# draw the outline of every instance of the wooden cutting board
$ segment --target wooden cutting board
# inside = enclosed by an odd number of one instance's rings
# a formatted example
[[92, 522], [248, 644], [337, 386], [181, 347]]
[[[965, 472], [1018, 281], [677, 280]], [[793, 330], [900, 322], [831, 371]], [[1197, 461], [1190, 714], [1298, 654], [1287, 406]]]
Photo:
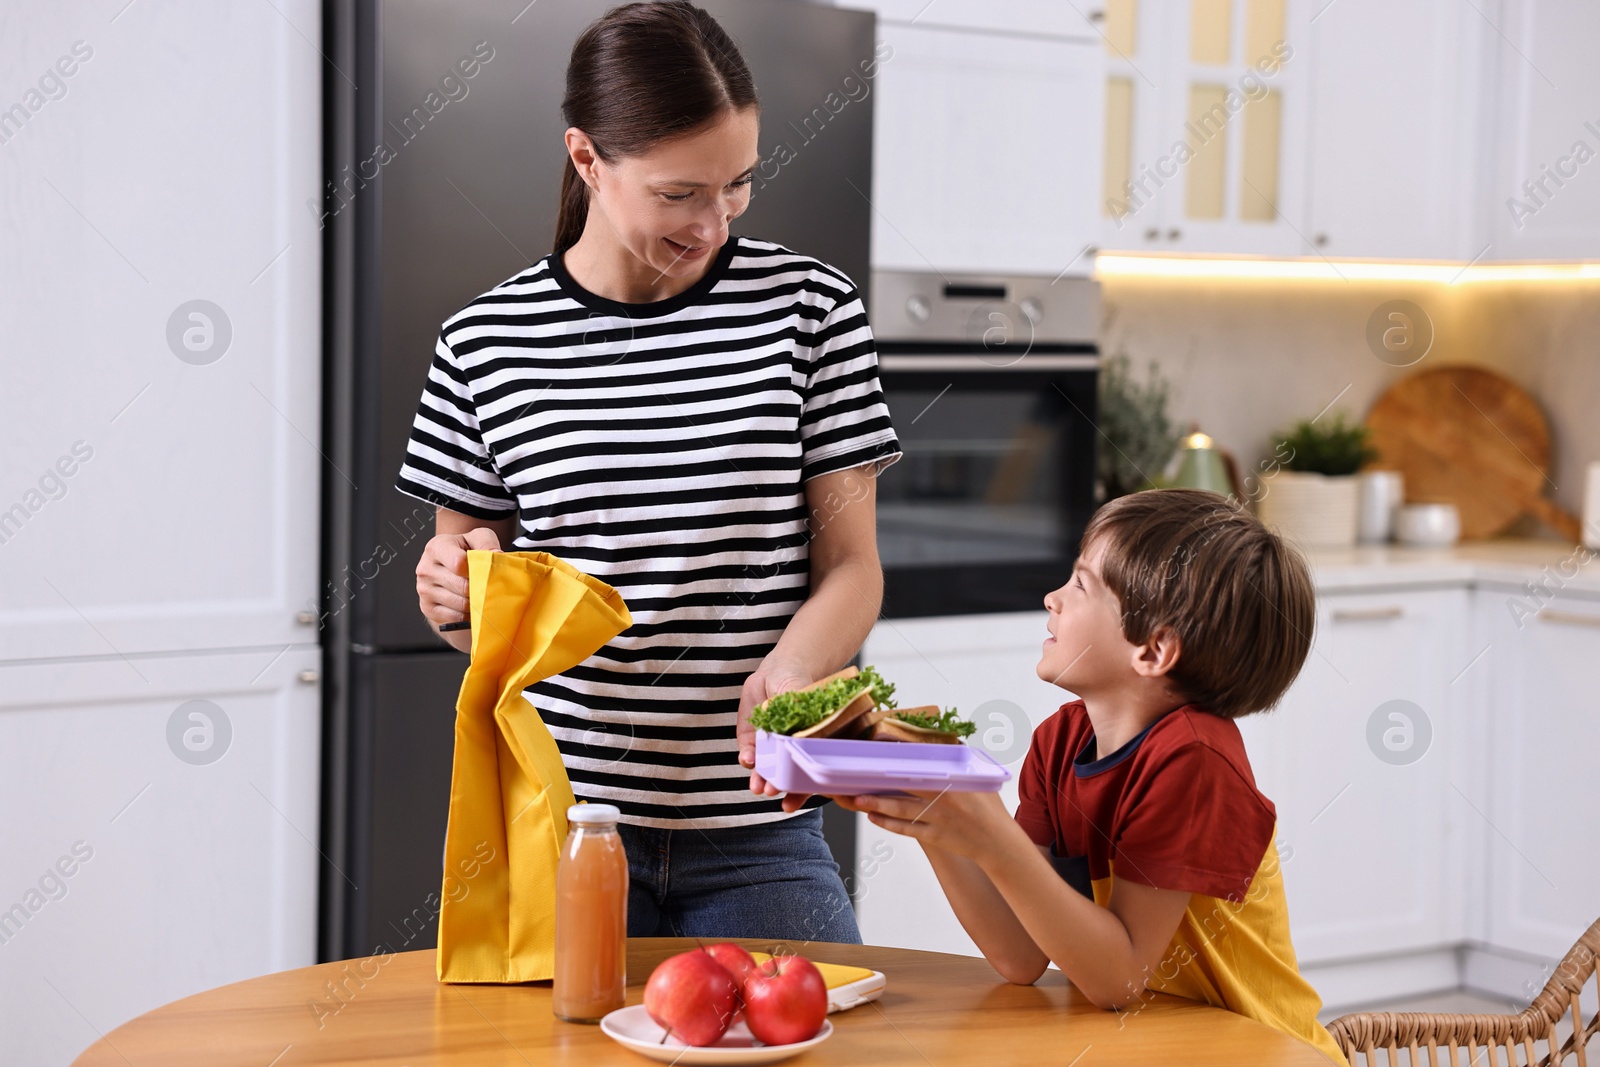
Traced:
[[1535, 399], [1510, 379], [1487, 369], [1463, 366], [1446, 366], [1416, 373], [1399, 381], [1377, 400], [1366, 420], [1380, 458], [1373, 466], [1402, 471], [1407, 502], [1450, 501], [1460, 509], [1462, 539], [1481, 539], [1502, 533], [1525, 513], [1531, 513], [1576, 543], [1581, 532], [1578, 520], [1544, 496], [1554, 487], [1549, 478], [1551, 449], [1548, 425]]

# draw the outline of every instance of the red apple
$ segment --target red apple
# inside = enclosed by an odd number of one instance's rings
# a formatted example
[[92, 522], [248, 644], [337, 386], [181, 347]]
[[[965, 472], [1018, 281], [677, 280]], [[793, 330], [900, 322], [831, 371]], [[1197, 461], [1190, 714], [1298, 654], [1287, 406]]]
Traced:
[[745, 1020], [753, 1035], [767, 1045], [786, 1044], [808, 1040], [821, 1029], [827, 1013], [828, 1001], [825, 981], [816, 966], [803, 957], [790, 955], [774, 958], [758, 966], [748, 979], [744, 989]]
[[743, 1008], [743, 999], [748, 976], [756, 970], [757, 964], [752, 955], [742, 947], [729, 941], [708, 947], [705, 951], [722, 966], [726, 969], [735, 982], [739, 997], [739, 1004], [733, 1017], [737, 1019]]
[[669, 957], [656, 967], [647, 982], [643, 1001], [651, 1018], [678, 1039], [691, 1046], [708, 1046], [719, 1040], [730, 1025], [738, 1002], [737, 986], [727, 971], [702, 948]]

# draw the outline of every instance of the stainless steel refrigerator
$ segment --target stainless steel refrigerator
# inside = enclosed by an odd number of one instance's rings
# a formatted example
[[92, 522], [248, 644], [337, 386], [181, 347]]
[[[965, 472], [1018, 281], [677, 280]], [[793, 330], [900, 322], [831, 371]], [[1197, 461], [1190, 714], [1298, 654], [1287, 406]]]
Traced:
[[[466, 302], [551, 251], [564, 146], [560, 103], [570, 48], [583, 27], [615, 4], [582, 0], [335, 0], [325, 7], [325, 197], [306, 208], [321, 219], [325, 238], [326, 458], [342, 475], [325, 478], [323, 632], [326, 687], [320, 943], [323, 960], [432, 947], [435, 937], [453, 744], [454, 704], [467, 657], [439, 643], [418, 612], [414, 568], [433, 527], [431, 509], [392, 488], [442, 321]], [[738, 43], [755, 76], [762, 104], [762, 157], [750, 207], [733, 231], [776, 241], [834, 264], [852, 277], [868, 302], [873, 96], [863, 67], [873, 56], [875, 16], [800, 0], [702, 0]], [[846, 874], [853, 870], [853, 823], [830, 806], [825, 829]]]

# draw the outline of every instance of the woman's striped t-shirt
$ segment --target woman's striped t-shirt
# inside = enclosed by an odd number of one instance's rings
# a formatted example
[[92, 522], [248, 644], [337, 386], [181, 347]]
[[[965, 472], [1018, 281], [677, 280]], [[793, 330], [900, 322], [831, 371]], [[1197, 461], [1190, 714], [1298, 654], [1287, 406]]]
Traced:
[[617, 804], [626, 823], [669, 828], [712, 828], [784, 819], [779, 802], [749, 792], [749, 772], [738, 764], [735, 723], [742, 685], [774, 645], [808, 593], [808, 516], [803, 482], [821, 474], [864, 466], [875, 476], [902, 454], [879, 387], [875, 346], [858, 289], [839, 269], [771, 242], [731, 236], [701, 279], [668, 300], [630, 305], [599, 297], [576, 284], [557, 255], [548, 256], [475, 300], [444, 322], [396, 487], [406, 494], [476, 518], [519, 518], [513, 549], [548, 551], [620, 590], [634, 624], [584, 662], [525, 691], [557, 741], [577, 797]]

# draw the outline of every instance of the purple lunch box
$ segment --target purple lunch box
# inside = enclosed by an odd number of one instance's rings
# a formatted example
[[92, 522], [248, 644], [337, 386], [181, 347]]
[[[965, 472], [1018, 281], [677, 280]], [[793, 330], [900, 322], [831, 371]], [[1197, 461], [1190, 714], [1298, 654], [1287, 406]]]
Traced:
[[757, 730], [755, 771], [778, 788], [787, 792], [839, 795], [950, 791], [995, 792], [1012, 777], [1009, 771], [986, 753], [968, 745], [794, 737]]

